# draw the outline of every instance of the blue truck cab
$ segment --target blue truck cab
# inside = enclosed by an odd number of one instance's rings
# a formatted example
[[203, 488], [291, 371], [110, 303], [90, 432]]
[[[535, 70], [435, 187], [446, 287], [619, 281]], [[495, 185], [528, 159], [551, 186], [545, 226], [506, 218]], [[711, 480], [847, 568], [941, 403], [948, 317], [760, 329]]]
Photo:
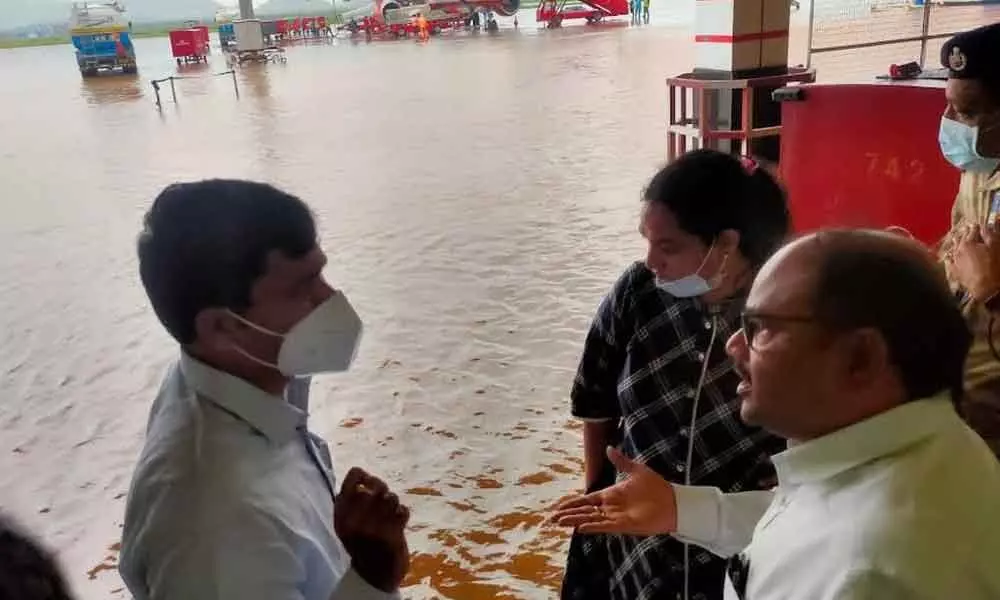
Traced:
[[218, 28], [218, 34], [221, 48], [225, 49], [236, 44], [235, 25], [231, 22], [227, 22], [219, 25]]
[[114, 27], [103, 29], [88, 28], [84, 30], [79, 29], [71, 31], [72, 43], [76, 50], [76, 58], [81, 74], [85, 77], [95, 76], [102, 70], [120, 71], [125, 74], [137, 74], [136, 56], [130, 30], [122, 27]]

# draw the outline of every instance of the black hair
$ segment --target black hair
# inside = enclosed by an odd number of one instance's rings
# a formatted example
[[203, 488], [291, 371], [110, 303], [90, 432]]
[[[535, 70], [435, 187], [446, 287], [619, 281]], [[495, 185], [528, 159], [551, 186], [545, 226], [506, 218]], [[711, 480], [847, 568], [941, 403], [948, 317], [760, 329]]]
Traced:
[[0, 514], [0, 600], [71, 600], [71, 596], [55, 557], [23, 531], [8, 518]]
[[171, 185], [161, 192], [145, 216], [138, 242], [139, 269], [142, 282], [156, 315], [169, 333], [183, 345], [196, 341], [195, 320], [199, 312], [209, 307], [226, 307], [238, 312], [248, 308], [253, 284], [265, 272], [268, 254], [277, 249], [290, 258], [300, 258], [317, 246], [315, 219], [307, 205], [298, 198], [266, 184], [232, 180], [209, 180]]
[[644, 191], [643, 201], [660, 205], [670, 210], [682, 230], [696, 236], [708, 246], [723, 232], [729, 229], [737, 231], [740, 235], [739, 250], [756, 270], [785, 242], [789, 232], [790, 221], [785, 192], [774, 177], [754, 160], [743, 159], [715, 150], [701, 149], [684, 154], [655, 174]]
[[964, 367], [972, 340], [972, 336], [943, 274], [928, 254], [886, 238], [887, 233], [863, 230], [831, 230], [818, 233], [815, 238], [822, 245], [820, 262], [816, 267], [814, 306], [817, 318], [836, 329], [872, 328], [878, 330], [886, 342], [891, 360], [897, 368], [910, 401], [949, 391], [957, 408], [963, 396]]

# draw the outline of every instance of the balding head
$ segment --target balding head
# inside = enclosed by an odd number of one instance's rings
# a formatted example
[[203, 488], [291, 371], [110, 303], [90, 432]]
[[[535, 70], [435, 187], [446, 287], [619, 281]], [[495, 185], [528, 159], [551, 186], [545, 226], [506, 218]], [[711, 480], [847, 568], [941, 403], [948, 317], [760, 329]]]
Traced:
[[810, 234], [784, 247], [761, 269], [747, 302], [750, 330], [760, 327], [751, 353], [739, 337], [731, 340], [730, 350], [740, 367], [749, 375], [750, 390], [744, 394], [744, 417], [794, 439], [820, 436], [902, 403], [948, 390], [960, 395], [963, 369], [971, 338], [944, 278], [929, 251], [911, 240], [881, 231], [839, 230]]

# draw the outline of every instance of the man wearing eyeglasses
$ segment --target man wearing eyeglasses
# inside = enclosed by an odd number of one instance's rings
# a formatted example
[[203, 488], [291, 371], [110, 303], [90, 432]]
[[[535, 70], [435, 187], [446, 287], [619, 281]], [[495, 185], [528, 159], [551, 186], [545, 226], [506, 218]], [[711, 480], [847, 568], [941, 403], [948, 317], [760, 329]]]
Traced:
[[789, 439], [789, 449], [773, 457], [780, 485], [773, 491], [723, 494], [718, 489], [670, 484], [647, 468], [610, 449], [609, 457], [628, 478], [609, 489], [565, 502], [554, 517], [558, 523], [591, 532], [666, 533], [733, 559], [725, 598], [757, 600], [800, 599], [943, 599], [982, 600], [1000, 598], [1000, 521], [995, 515], [1000, 502], [1000, 468], [982, 439], [961, 420], [954, 407], [961, 400], [964, 367], [971, 336], [945, 282], [928, 253], [913, 242], [885, 232], [832, 231], [810, 235], [780, 250], [759, 272], [748, 297], [742, 330], [731, 337], [726, 347], [740, 372], [741, 418]]

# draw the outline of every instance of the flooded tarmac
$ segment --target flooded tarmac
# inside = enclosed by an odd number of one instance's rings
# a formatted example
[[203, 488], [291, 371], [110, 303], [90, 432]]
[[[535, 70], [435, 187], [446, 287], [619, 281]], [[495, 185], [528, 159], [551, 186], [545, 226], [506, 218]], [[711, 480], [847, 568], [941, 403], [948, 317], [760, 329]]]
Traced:
[[119, 531], [130, 474], [142, 441], [149, 405], [177, 349], [155, 320], [138, 283], [134, 245], [142, 214], [157, 192], [172, 181], [234, 176], [272, 182], [304, 198], [316, 210], [329, 260], [328, 279], [351, 295], [367, 326], [356, 366], [346, 375], [318, 378], [313, 389], [311, 427], [330, 441], [339, 473], [356, 464], [386, 478], [412, 508], [413, 567], [404, 596], [416, 598], [552, 598], [559, 585], [566, 541], [562, 533], [540, 528], [547, 506], [581, 487], [582, 449], [567, 397], [587, 325], [603, 293], [628, 262], [643, 255], [635, 224], [641, 187], [665, 157], [665, 78], [691, 68], [690, 6], [679, 12], [654, 4], [655, 27], [629, 28], [625, 24], [536, 32], [531, 15], [521, 16], [521, 31], [494, 36], [465, 34], [419, 43], [322, 43], [289, 47], [287, 63], [240, 68], [237, 95], [217, 53], [208, 67], [182, 69], [175, 105], [165, 91], [163, 111], [156, 111], [149, 79], [177, 74], [166, 39], [137, 41], [140, 77], [80, 80], [69, 46], [0, 51], [0, 132], [0, 178], [0, 446], [0, 503], [56, 548], [81, 599], [125, 598], [116, 569]]
[[350, 294], [368, 326], [355, 368], [347, 375], [318, 378], [313, 388], [312, 427], [330, 441], [340, 473], [357, 464], [387, 478], [413, 508], [411, 547], [415, 553], [407, 596], [418, 598], [551, 598], [561, 578], [564, 538], [539, 528], [546, 505], [579, 488], [581, 453], [566, 399], [586, 327], [600, 297], [627, 262], [642, 255], [635, 227], [640, 187], [664, 157], [664, 76], [687, 67], [691, 54], [685, 29], [609, 27], [438, 38], [429, 43], [321, 44], [289, 47], [286, 64], [245, 67], [238, 72], [239, 100], [228, 77], [201, 78], [227, 68], [218, 53], [209, 68], [183, 68], [175, 106], [166, 85], [162, 114], [155, 109], [149, 80], [176, 73], [166, 40], [139, 40], [140, 78], [80, 79], [67, 46], [0, 52], [0, 69], [8, 83], [0, 92], [4, 192], [0, 212], [0, 374], [0, 501], [57, 549], [81, 598], [125, 598], [115, 566], [124, 498], [153, 395], [176, 349], [153, 318], [138, 282], [133, 246], [143, 212], [158, 191], [169, 182], [207, 177], [245, 177], [273, 182], [305, 198], [319, 215], [323, 243], [330, 255], [329, 280]]

